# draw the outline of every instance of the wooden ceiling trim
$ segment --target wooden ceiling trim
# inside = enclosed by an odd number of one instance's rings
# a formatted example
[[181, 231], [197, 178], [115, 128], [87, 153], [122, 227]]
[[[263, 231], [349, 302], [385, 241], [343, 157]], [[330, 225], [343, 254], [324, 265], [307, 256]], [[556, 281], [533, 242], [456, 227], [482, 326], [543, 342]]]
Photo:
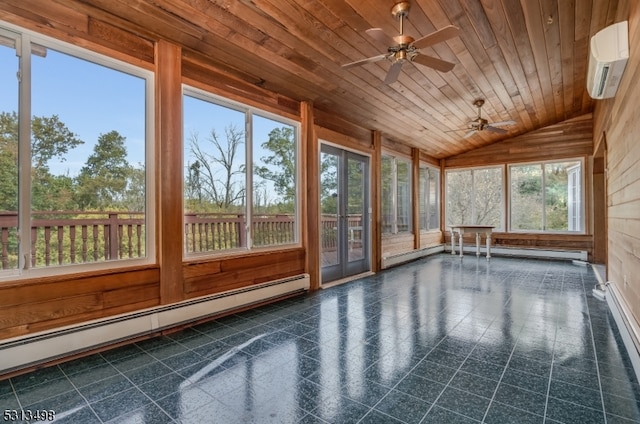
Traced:
[[[19, 3], [20, 7], [7, 6], [9, 13], [5, 13], [2, 18], [7, 21], [42, 34], [71, 44], [98, 52], [146, 69], [152, 69], [154, 57], [154, 46], [153, 42], [134, 33], [100, 20], [94, 19], [83, 12], [75, 11], [62, 4], [48, 3], [46, 8], [35, 8], [26, 0]], [[59, 19], [55, 17], [65, 17]]]
[[165, 11], [160, 5], [151, 4], [145, 1], [138, 1], [132, 2], [125, 0], [76, 0], [88, 3], [112, 15], [126, 20], [133, 25], [145, 28], [150, 31], [155, 35], [156, 40], [162, 39], [176, 43], [182, 46], [189, 46], [195, 44], [198, 40], [202, 40], [206, 33], [204, 29], [200, 28], [188, 21]]
[[[104, 22], [106, 22], [117, 28], [119, 28], [151, 42], [157, 41], [157, 35], [152, 32], [121, 17], [99, 8], [91, 4], [76, 0], [55, 0], [55, 3], [65, 7], [70, 10], [73, 10], [79, 13], [85, 14], [91, 18]], [[26, 2], [32, 2], [35, 0], [23, 0]]]
[[92, 39], [104, 43], [106, 42], [111, 48], [115, 49], [121, 53], [132, 56], [153, 65], [155, 59], [154, 50], [154, 43], [144, 39], [134, 34], [113, 26], [110, 23], [93, 18], [89, 18], [89, 23], [88, 32]]
[[349, 137], [360, 140], [371, 140], [371, 130], [348, 121], [340, 117], [336, 117], [335, 114], [325, 112], [314, 109], [314, 126], [322, 128], [325, 130], [334, 132]]
[[7, 0], [2, 2], [4, 2], [3, 9], [29, 20], [31, 25], [35, 25], [43, 30], [46, 35], [50, 35], [52, 29], [73, 34], [88, 34], [88, 19], [85, 14], [66, 7], [62, 7], [54, 2], [45, 2], [35, 5], [31, 2], [27, 0]]
[[200, 62], [193, 62], [183, 57], [182, 68], [183, 77], [186, 84], [238, 102], [250, 105], [298, 121], [300, 120], [300, 102], [271, 91], [266, 90], [230, 75], [225, 74], [214, 68], [207, 66]]

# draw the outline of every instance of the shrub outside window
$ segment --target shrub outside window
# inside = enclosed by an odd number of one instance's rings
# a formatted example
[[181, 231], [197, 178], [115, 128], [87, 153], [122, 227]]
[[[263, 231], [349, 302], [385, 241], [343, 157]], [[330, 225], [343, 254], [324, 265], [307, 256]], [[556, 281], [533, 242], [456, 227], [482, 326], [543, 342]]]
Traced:
[[571, 160], [562, 162], [550, 162], [509, 166], [510, 184], [510, 227], [512, 231], [583, 232], [582, 160]]
[[446, 170], [446, 177], [446, 218], [447, 226], [456, 225], [493, 225], [498, 230], [503, 228], [503, 168], [498, 167], [456, 170]]

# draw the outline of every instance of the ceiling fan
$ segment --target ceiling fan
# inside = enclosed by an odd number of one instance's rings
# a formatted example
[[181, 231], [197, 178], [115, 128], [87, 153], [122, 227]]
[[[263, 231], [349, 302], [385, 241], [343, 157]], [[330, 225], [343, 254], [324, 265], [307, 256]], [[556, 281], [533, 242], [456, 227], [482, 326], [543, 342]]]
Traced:
[[450, 25], [416, 40], [409, 36], [404, 34], [404, 19], [409, 15], [410, 1], [402, 1], [395, 4], [391, 10], [392, 16], [399, 20], [399, 36], [389, 37], [379, 28], [371, 28], [365, 31], [371, 37], [390, 46], [386, 53], [365, 59], [349, 63], [341, 66], [346, 69], [357, 66], [375, 62], [385, 59], [389, 60], [392, 64], [384, 80], [387, 85], [396, 81], [404, 62], [409, 61], [435, 69], [442, 72], [447, 72], [453, 69], [454, 64], [437, 58], [420, 54], [418, 50], [441, 42], [459, 35], [459, 30], [456, 26]]
[[471, 136], [477, 132], [484, 131], [484, 130], [500, 134], [504, 134], [509, 131], [499, 127], [511, 125], [515, 124], [516, 122], [512, 120], [497, 122], [493, 123], [489, 123], [486, 119], [482, 118], [482, 107], [485, 101], [482, 99], [478, 99], [474, 101], [473, 105], [478, 108], [478, 114], [477, 118], [469, 122], [468, 126], [469, 130], [463, 138], [467, 138]]

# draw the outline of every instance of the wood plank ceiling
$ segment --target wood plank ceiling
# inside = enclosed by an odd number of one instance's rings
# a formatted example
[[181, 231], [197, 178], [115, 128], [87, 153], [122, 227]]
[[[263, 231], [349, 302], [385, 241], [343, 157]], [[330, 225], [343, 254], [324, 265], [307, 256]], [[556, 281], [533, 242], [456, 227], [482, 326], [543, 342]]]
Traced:
[[[390, 14], [396, 0], [54, 0], [102, 20], [148, 37], [164, 38], [182, 45], [186, 56], [203, 57], [226, 74], [298, 100], [312, 101], [317, 110], [334, 113], [367, 129], [379, 130], [387, 138], [418, 148], [437, 159], [447, 157], [591, 112], [594, 106], [585, 89], [590, 36], [615, 21], [618, 0], [412, 0], [410, 13], [404, 25], [404, 32], [416, 39], [449, 25], [460, 27], [459, 36], [420, 51], [456, 64], [452, 71], [444, 73], [413, 63], [405, 63], [397, 81], [391, 84], [382, 83], [391, 64], [385, 60], [345, 70], [340, 65], [385, 53], [389, 47], [368, 35], [365, 30], [376, 26], [390, 36], [398, 35], [399, 22]], [[477, 117], [475, 99], [486, 99], [482, 114], [490, 122], [514, 120], [506, 135], [483, 131], [466, 138], [469, 121]]]

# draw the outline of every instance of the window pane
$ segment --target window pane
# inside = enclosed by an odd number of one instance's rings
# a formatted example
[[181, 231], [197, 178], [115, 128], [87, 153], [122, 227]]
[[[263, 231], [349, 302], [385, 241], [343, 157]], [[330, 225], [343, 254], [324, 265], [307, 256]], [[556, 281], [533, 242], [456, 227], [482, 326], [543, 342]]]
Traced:
[[381, 201], [382, 217], [382, 234], [389, 234], [393, 232], [393, 223], [395, 219], [393, 196], [393, 158], [389, 156], [382, 156], [381, 165], [381, 186], [382, 197]]
[[16, 76], [18, 72], [18, 59], [15, 48], [15, 40], [0, 36], [0, 104], [0, 270], [18, 269], [18, 239], [17, 235], [18, 219], [18, 80]]
[[439, 229], [439, 171], [430, 167], [420, 167], [419, 181], [420, 185], [419, 189], [420, 203], [420, 230], [432, 230]]
[[428, 230], [428, 223], [429, 219], [428, 215], [429, 207], [429, 200], [430, 200], [428, 191], [430, 185], [428, 168], [424, 167], [420, 167], [419, 172], [419, 210], [420, 216], [419, 220], [420, 224], [420, 230]]
[[471, 170], [463, 170], [461, 171], [450, 171], [446, 173], [447, 197], [447, 207], [446, 211], [447, 217], [447, 226], [456, 225], [473, 224], [472, 208], [473, 180]]
[[510, 173], [511, 225], [511, 230], [536, 230], [538, 231], [543, 229], [543, 207], [542, 184], [542, 169], [541, 165], [524, 165], [520, 166], [510, 166]]
[[245, 171], [246, 167], [245, 142], [245, 113], [190, 96], [186, 95], [183, 97], [184, 133], [184, 167], [185, 247], [187, 253], [219, 251], [246, 246], [245, 215]]
[[253, 229], [252, 240], [254, 246], [276, 245], [295, 242], [296, 180], [296, 129], [289, 125], [259, 116], [254, 116], [252, 128], [253, 132], [253, 212], [252, 221]]
[[440, 186], [440, 173], [438, 169], [428, 168], [429, 177], [428, 194], [428, 202], [429, 206], [428, 211], [428, 230], [440, 229], [440, 198], [439, 194]]
[[31, 214], [35, 251], [30, 263], [34, 267], [146, 257], [145, 228], [146, 180], [145, 172], [146, 81], [141, 78], [50, 49], [33, 48], [32, 63]]
[[[548, 163], [544, 165], [545, 173], [545, 230], [554, 231], [579, 231], [581, 226], [575, 227], [579, 221], [579, 196], [580, 188], [579, 184], [580, 178], [575, 178], [581, 162], [574, 162], [552, 163]], [[570, 186], [569, 181], [569, 171], [573, 177]], [[570, 199], [574, 203], [570, 208]]]
[[447, 172], [447, 225], [492, 225], [498, 229], [502, 228], [503, 195], [502, 190], [502, 168], [485, 168], [479, 169], [452, 171]]
[[479, 225], [492, 225], [499, 229], [502, 228], [502, 201], [503, 197], [502, 188], [502, 168], [488, 168], [486, 169], [479, 169], [473, 170], [474, 200], [474, 206], [473, 210], [474, 214], [473, 223]]
[[576, 162], [576, 164], [567, 168], [568, 176], [568, 194], [569, 198], [568, 211], [568, 231], [582, 231], [582, 211], [581, 166], [581, 162]]
[[338, 264], [339, 251], [340, 247], [338, 241], [339, 206], [338, 189], [339, 185], [338, 158], [334, 153], [321, 152], [320, 165], [320, 184], [321, 228], [322, 266], [329, 266]]
[[412, 231], [411, 191], [411, 165], [408, 161], [397, 160], [396, 166], [397, 168], [397, 232], [408, 232]]

